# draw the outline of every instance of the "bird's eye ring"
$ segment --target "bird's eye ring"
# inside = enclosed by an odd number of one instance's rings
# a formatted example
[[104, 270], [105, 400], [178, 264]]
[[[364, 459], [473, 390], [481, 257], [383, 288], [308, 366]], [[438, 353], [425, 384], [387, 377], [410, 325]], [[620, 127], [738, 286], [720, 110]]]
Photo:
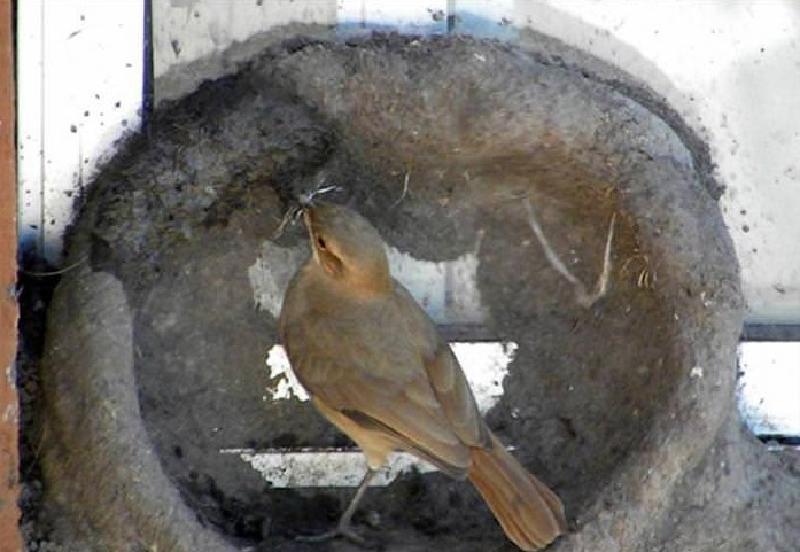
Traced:
[[321, 237], [317, 237], [317, 244], [319, 248], [319, 249], [324, 250], [326, 249], [326, 244], [325, 240]]

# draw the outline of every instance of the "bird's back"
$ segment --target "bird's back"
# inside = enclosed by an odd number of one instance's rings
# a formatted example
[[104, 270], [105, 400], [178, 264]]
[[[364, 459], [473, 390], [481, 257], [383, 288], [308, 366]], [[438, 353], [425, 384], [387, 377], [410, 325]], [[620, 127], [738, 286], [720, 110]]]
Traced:
[[[301, 274], [287, 292], [279, 324], [281, 338], [289, 353], [290, 360], [311, 353], [324, 364], [334, 364], [366, 376], [389, 376], [404, 379], [424, 374], [423, 359], [434, 353], [437, 336], [434, 325], [412, 300], [400, 283], [393, 294], [368, 300], [359, 300], [333, 293], [323, 283], [314, 281], [312, 276], [305, 277]], [[300, 362], [295, 369], [300, 377], [314, 382], [317, 373], [326, 370], [320, 363]]]
[[280, 323], [281, 337], [296, 375], [312, 396], [326, 407], [345, 414], [363, 426], [392, 433], [398, 439], [398, 446], [416, 453], [455, 475], [462, 475], [469, 466], [469, 447], [480, 446], [488, 442], [487, 433], [466, 380], [448, 346], [438, 335], [432, 322], [401, 284], [395, 282], [391, 292], [377, 297], [366, 298], [343, 295], [309, 270], [301, 270], [287, 291]]

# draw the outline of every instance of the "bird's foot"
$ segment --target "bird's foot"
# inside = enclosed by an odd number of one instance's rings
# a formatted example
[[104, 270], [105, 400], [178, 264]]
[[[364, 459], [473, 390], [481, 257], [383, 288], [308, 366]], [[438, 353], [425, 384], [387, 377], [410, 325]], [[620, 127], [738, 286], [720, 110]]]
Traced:
[[319, 543], [328, 541], [340, 537], [344, 538], [356, 544], [363, 546], [367, 546], [367, 540], [361, 535], [348, 523], [344, 524], [340, 523], [337, 527], [318, 535], [300, 536], [295, 537], [295, 541], [309, 543]]
[[352, 527], [351, 520], [359, 502], [362, 497], [375, 473], [375, 469], [369, 468], [366, 473], [349, 505], [342, 515], [336, 528], [320, 535], [312, 536], [304, 536], [296, 537], [295, 541], [310, 543], [316, 543], [328, 541], [338, 537], [342, 537], [352, 542], [361, 546], [366, 546], [367, 542], [365, 538], [356, 532]]

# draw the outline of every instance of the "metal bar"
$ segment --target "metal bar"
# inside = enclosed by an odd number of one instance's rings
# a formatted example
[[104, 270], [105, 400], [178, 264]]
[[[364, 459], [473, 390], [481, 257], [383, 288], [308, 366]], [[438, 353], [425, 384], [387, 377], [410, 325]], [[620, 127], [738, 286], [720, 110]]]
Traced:
[[149, 123], [154, 107], [154, 50], [153, 41], [154, 37], [153, 32], [153, 7], [152, 0], [144, 0], [143, 35], [142, 87], [142, 95], [141, 128], [144, 133], [148, 133]]
[[741, 336], [741, 341], [754, 341], [761, 342], [784, 341], [800, 341], [800, 324], [746, 324], [743, 329]]
[[455, 0], [447, 0], [446, 7], [446, 29], [447, 33], [451, 33], [455, 31], [457, 25], [456, 2]]

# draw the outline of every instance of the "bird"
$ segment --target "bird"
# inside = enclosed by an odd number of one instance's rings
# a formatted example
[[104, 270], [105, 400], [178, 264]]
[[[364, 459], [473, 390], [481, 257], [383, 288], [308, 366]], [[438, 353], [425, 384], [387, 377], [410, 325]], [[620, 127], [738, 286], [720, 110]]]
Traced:
[[371, 480], [394, 450], [406, 451], [432, 464], [449, 476], [472, 481], [510, 540], [524, 551], [540, 550], [567, 531], [564, 509], [559, 497], [517, 461], [490, 430], [480, 414], [468, 382], [448, 343], [439, 334], [435, 325], [406, 288], [391, 276], [384, 240], [374, 226], [354, 209], [332, 202], [311, 201], [300, 207], [311, 245], [311, 255], [290, 280], [279, 315], [279, 336], [295, 375], [320, 413], [356, 443], [366, 457], [367, 471], [335, 529], [299, 539], [314, 542], [340, 537], [363, 544], [366, 540], [353, 528], [352, 517]]

